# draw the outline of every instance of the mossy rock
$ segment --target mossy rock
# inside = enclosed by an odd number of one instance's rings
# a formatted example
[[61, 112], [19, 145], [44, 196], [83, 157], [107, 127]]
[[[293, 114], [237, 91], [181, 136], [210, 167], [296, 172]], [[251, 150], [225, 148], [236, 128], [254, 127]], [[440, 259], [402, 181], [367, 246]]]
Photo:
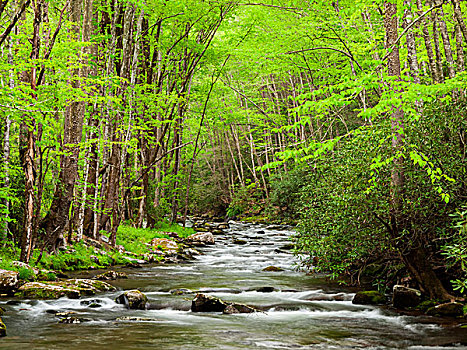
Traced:
[[116, 303], [125, 305], [128, 309], [137, 309], [144, 310], [149, 306], [147, 297], [145, 294], [138, 290], [129, 290], [131, 291], [126, 291], [115, 299]]
[[0, 337], [5, 337], [7, 335], [6, 332], [6, 326], [1, 318], [0, 319]]
[[438, 304], [436, 300], [426, 300], [417, 305], [416, 309], [420, 310], [424, 312], [425, 312], [429, 309], [434, 307]]
[[111, 291], [115, 290], [115, 288], [109, 284], [98, 280], [80, 279], [69, 279], [71, 280], [52, 282], [29, 282], [20, 287], [16, 296], [21, 297], [35, 299], [57, 299], [65, 296], [72, 299], [78, 298], [81, 296], [91, 296], [98, 292]]
[[272, 272], [276, 272], [285, 271], [282, 268], [274, 266], [269, 266], [265, 268], [261, 271]]
[[427, 314], [432, 316], [451, 317], [459, 317], [464, 315], [464, 305], [460, 303], [454, 302], [450, 302], [452, 303], [446, 303], [434, 306], [434, 307], [429, 308], [426, 312]]
[[67, 297], [71, 299], [76, 299], [80, 297], [80, 293], [78, 290], [67, 288], [60, 286], [43, 283], [35, 282], [29, 282], [19, 288], [19, 292], [15, 294], [18, 298], [19, 297], [34, 299], [57, 299], [61, 297]]
[[357, 293], [354, 297], [352, 301], [353, 304], [366, 305], [375, 305], [382, 304], [386, 303], [386, 297], [378, 291], [374, 290], [372, 291], [361, 291]]

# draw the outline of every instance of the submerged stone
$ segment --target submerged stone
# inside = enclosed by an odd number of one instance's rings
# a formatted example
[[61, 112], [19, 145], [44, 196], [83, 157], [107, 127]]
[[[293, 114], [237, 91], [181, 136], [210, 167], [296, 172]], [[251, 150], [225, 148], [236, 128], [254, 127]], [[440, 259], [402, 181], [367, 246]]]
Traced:
[[386, 301], [386, 297], [378, 291], [373, 290], [375, 291], [361, 291], [357, 293], [354, 297], [352, 301], [353, 304], [367, 305], [371, 305], [384, 304]]

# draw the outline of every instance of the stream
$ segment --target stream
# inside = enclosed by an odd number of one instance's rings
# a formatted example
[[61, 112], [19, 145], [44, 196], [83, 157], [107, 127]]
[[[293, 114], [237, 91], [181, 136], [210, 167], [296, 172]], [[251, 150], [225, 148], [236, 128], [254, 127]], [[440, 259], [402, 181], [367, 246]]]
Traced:
[[[322, 277], [297, 271], [295, 257], [283, 248], [288, 242], [291, 231], [270, 229], [266, 226], [232, 222], [225, 234], [215, 236], [217, 244], [200, 249], [204, 254], [187, 263], [177, 264], [145, 265], [140, 269], [120, 269], [128, 274], [129, 278], [110, 282], [121, 290], [78, 300], [67, 299], [31, 301], [24, 300], [16, 305], [6, 304], [6, 299], [0, 303], [8, 312], [2, 317], [7, 327], [8, 336], [0, 340], [1, 349], [249, 349], [461, 349], [467, 341], [467, 329], [455, 324], [440, 325], [428, 316], [403, 316], [385, 308], [354, 305], [350, 302], [354, 294], [343, 288], [329, 283]], [[194, 294], [174, 295], [168, 291], [180, 288], [200, 291], [223, 299], [260, 307], [264, 313], [225, 315], [218, 313], [191, 313], [190, 308]], [[113, 301], [122, 291], [137, 288], [146, 294], [151, 305], [150, 310], [128, 310]], [[59, 324], [57, 317], [47, 310], [76, 312], [76, 316], [89, 321], [78, 324]], [[263, 268], [271, 265], [285, 269], [280, 272], [263, 272]], [[137, 321], [116, 319], [124, 316], [144, 318]], [[97, 300], [100, 307], [92, 308], [84, 304]], [[89, 277], [90, 272], [81, 272], [79, 277]], [[238, 240], [234, 245], [233, 237]]]

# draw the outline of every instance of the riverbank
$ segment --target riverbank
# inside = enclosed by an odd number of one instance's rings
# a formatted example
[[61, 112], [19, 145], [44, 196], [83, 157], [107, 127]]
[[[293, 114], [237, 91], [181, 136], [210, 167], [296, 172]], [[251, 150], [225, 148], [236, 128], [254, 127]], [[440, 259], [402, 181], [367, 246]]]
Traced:
[[[38, 300], [21, 299], [15, 304], [7, 304], [7, 299], [0, 300], [0, 305], [8, 310], [3, 318], [8, 327], [8, 336], [2, 339], [2, 348], [7, 349], [23, 348], [31, 344], [35, 349], [68, 348], [92, 350], [104, 347], [124, 349], [159, 347], [168, 350], [184, 348], [195, 349], [219, 348], [240, 349], [306, 349], [325, 348], [354, 349], [371, 347], [381, 349], [406, 348], [412, 346], [434, 346], [461, 343], [467, 339], [466, 330], [460, 328], [460, 320], [440, 327], [433, 316], [405, 316], [380, 306], [351, 304], [355, 293], [353, 289], [330, 282], [320, 274], [311, 274], [296, 269], [297, 260], [287, 248], [292, 234], [290, 230], [274, 229], [269, 225], [254, 225], [232, 221], [223, 234], [214, 234], [216, 243], [198, 248], [202, 254], [184, 263], [145, 264], [138, 268], [122, 266], [115, 271], [126, 274], [128, 278], [106, 281], [116, 289], [77, 299], [66, 298]], [[196, 312], [190, 311], [197, 292], [218, 298], [228, 303], [249, 305], [262, 312], [243, 314], [228, 314], [221, 312]], [[147, 296], [144, 309], [131, 309], [116, 301], [122, 294], [137, 289]], [[70, 277], [77, 279], [91, 279], [105, 271], [97, 270], [70, 271]], [[277, 271], [265, 271], [268, 266], [279, 267]], [[81, 323], [65, 324], [73, 321]]]

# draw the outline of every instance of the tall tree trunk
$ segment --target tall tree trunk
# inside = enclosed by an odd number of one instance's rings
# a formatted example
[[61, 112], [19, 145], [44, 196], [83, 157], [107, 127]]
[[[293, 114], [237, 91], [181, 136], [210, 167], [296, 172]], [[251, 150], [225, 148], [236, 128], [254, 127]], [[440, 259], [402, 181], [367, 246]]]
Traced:
[[[48, 235], [52, 250], [56, 250], [59, 245], [66, 244], [64, 234], [66, 229], [70, 222], [70, 208], [73, 202], [75, 184], [78, 178], [78, 163], [84, 118], [84, 102], [72, 101], [67, 107], [65, 111], [63, 144], [62, 146], [63, 154], [60, 159], [60, 171], [58, 184], [57, 184], [51, 206], [49, 211], [40, 225], [44, 228]], [[79, 38], [81, 16], [82, 0], [72, 0], [70, 19], [74, 24], [71, 31]], [[80, 77], [85, 77], [86, 67], [72, 72]], [[72, 87], [75, 89], [80, 89], [79, 79], [71, 82]]]
[[[438, 70], [435, 58], [434, 59], [433, 47], [429, 33], [427, 20], [425, 15], [422, 19], [422, 29], [423, 37], [427, 54], [432, 80], [434, 84], [441, 82], [440, 72]], [[418, 14], [421, 15], [423, 9], [422, 0], [417, 0], [417, 7], [419, 11]]]
[[449, 34], [447, 28], [446, 23], [444, 20], [444, 12], [442, 7], [440, 7], [439, 12], [440, 17], [439, 19], [440, 31], [444, 48], [445, 55], [447, 63], [448, 73], [449, 78], [453, 78], [455, 75], [454, 62], [451, 45], [450, 43]]
[[[32, 253], [32, 246], [35, 234], [35, 230], [36, 218], [34, 217], [35, 211], [35, 189], [34, 189], [36, 174], [34, 160], [35, 162], [35, 137], [34, 133], [35, 125], [35, 120], [32, 115], [27, 122], [23, 124], [24, 133], [26, 136], [26, 148], [22, 153], [22, 163], [25, 176], [25, 209], [24, 228], [22, 237], [20, 259], [22, 261], [28, 263]], [[42, 13], [42, 2], [38, 1], [33, 5], [34, 13], [32, 45], [32, 49], [30, 57], [33, 62], [39, 58], [40, 38], [39, 38]], [[37, 71], [35, 65], [31, 69], [30, 76], [24, 75], [24, 81], [29, 80], [31, 88], [33, 92], [33, 99], [36, 99], [36, 85]]]
[[[404, 113], [400, 107], [393, 107], [391, 118], [391, 122], [393, 135], [392, 144], [393, 152], [395, 156], [391, 177], [390, 232], [393, 244], [400, 254], [407, 268], [426, 294], [430, 296], [430, 298], [449, 299], [449, 295], [434, 272], [430, 263], [423, 239], [420, 235], [403, 233], [405, 231], [410, 231], [410, 225], [409, 218], [405, 217], [404, 210], [404, 189], [405, 185], [404, 172], [404, 158], [401, 154], [405, 143], [404, 136]], [[386, 35], [386, 47], [389, 49], [394, 46], [388, 57], [388, 75], [398, 77], [401, 75], [399, 49], [397, 44], [398, 32], [397, 5], [387, 1], [385, 4], [385, 11], [384, 24]]]

